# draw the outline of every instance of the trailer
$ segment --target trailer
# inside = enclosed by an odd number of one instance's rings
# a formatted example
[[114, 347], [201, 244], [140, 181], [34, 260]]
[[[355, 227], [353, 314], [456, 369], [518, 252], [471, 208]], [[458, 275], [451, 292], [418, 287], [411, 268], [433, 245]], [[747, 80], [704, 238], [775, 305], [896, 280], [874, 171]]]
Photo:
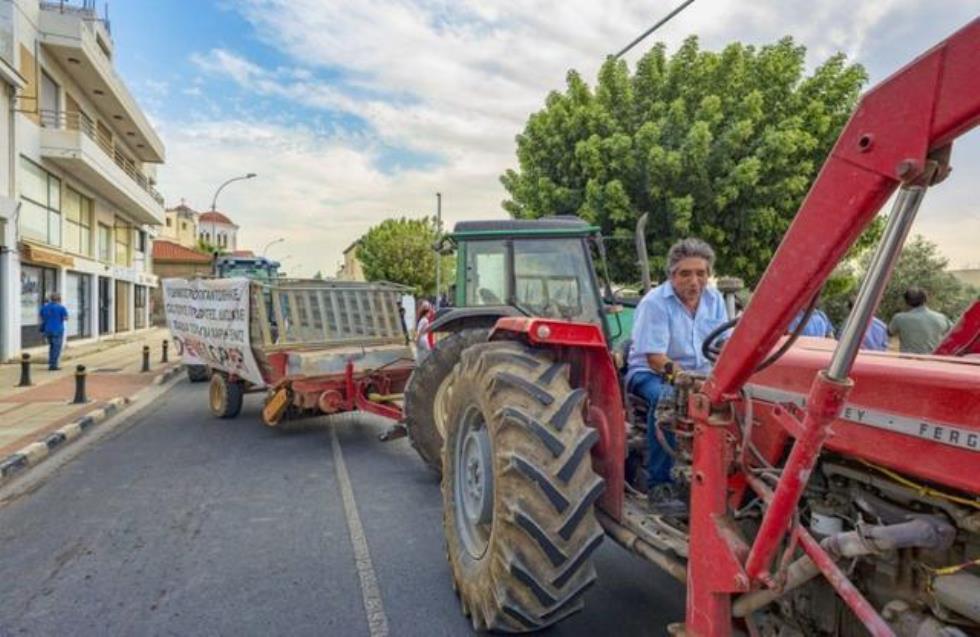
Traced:
[[266, 425], [277, 426], [282, 420], [360, 410], [400, 422], [403, 389], [415, 365], [399, 305], [406, 288], [394, 284], [311, 280], [261, 281], [247, 278], [201, 279], [167, 279], [163, 281], [167, 321], [184, 364], [207, 366], [210, 375], [209, 406], [215, 417], [229, 419], [239, 416], [245, 393], [264, 393], [266, 397], [261, 416]]

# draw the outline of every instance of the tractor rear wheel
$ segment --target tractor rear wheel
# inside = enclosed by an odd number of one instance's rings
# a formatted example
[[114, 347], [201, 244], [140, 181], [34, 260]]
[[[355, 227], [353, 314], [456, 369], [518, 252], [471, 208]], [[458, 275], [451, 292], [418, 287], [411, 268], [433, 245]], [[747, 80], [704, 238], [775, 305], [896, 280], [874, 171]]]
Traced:
[[224, 373], [214, 373], [211, 377], [209, 389], [209, 403], [212, 414], [216, 417], [224, 419], [231, 419], [238, 416], [242, 408], [244, 392], [244, 385], [238, 381], [231, 381]]
[[448, 388], [447, 380], [465, 349], [474, 344], [486, 341], [489, 330], [482, 328], [472, 328], [453, 333], [437, 341], [433, 350], [414, 369], [406, 387], [404, 404], [405, 424], [411, 444], [427, 466], [438, 474], [442, 472], [442, 450], [445, 433], [444, 416], [441, 406], [445, 402], [441, 399]]
[[446, 400], [447, 430], [443, 456], [442, 495], [448, 558], [464, 614], [469, 616], [475, 630], [526, 632], [546, 627], [583, 608], [582, 593], [597, 579], [590, 556], [604, 538], [592, 508], [605, 484], [593, 471], [589, 451], [599, 438], [596, 431], [586, 425], [582, 412], [586, 390], [570, 388], [568, 364], [554, 361], [548, 353], [511, 342], [494, 342], [468, 347], [454, 371]]

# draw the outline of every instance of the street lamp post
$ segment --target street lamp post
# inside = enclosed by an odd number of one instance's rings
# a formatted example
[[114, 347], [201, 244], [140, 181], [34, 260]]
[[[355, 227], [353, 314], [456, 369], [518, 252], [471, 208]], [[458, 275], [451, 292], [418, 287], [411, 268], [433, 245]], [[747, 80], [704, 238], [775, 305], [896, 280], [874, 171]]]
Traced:
[[265, 246], [261, 254], [262, 258], [266, 256], [267, 251], [272, 245], [283, 242], [285, 239], [281, 237], [268, 242]]
[[212, 212], [216, 210], [216, 203], [219, 195], [224, 188], [231, 183], [237, 181], [251, 179], [257, 176], [255, 173], [247, 173], [246, 175], [238, 176], [227, 180], [220, 185], [213, 196], [211, 207]]

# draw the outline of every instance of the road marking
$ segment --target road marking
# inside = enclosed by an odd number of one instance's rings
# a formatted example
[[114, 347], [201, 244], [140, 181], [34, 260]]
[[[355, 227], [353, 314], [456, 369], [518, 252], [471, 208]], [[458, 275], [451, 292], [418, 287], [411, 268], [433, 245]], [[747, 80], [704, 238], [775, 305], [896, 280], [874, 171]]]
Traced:
[[336, 426], [331, 425], [330, 431], [335, 471], [340, 488], [344, 510], [361, 588], [363, 601], [371, 637], [387, 637], [389, 633], [388, 624], [376, 575], [370, 555], [368, 544], [358, 512], [349, 476], [344, 459], [340, 443], [336, 433]]

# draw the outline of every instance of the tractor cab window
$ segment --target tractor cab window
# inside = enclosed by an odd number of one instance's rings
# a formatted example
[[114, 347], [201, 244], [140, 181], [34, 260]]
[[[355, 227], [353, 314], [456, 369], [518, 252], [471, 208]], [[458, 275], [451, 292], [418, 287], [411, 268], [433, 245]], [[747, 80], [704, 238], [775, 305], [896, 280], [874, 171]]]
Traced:
[[537, 316], [584, 322], [599, 322], [598, 303], [592, 273], [588, 263], [583, 242], [580, 238], [553, 239], [522, 239], [513, 241], [514, 299], [525, 310]]
[[503, 305], [507, 303], [506, 281], [506, 246], [504, 241], [493, 240], [489, 241], [475, 241], [468, 243], [466, 250], [466, 303], [473, 306], [486, 305]]

